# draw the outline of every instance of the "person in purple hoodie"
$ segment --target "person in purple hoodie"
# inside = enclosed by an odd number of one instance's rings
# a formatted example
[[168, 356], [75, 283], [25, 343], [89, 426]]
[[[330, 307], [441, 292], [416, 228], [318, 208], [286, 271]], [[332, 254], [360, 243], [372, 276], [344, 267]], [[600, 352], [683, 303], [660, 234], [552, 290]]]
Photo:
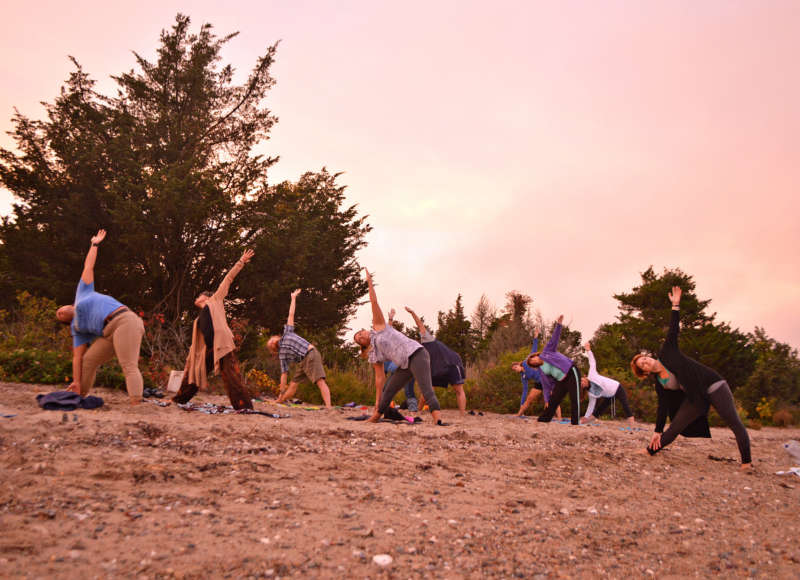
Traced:
[[544, 422], [550, 422], [564, 397], [569, 393], [571, 402], [571, 424], [579, 425], [580, 376], [580, 372], [571, 359], [556, 351], [562, 328], [563, 314], [558, 319], [550, 339], [542, 351], [531, 354], [527, 359], [528, 366], [540, 369], [544, 396], [549, 395], [549, 401], [537, 421]]

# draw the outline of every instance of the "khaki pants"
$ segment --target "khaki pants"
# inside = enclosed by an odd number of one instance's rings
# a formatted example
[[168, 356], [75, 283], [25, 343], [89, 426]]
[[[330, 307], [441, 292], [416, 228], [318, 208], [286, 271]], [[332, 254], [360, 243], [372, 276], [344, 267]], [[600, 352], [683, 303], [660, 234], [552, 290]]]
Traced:
[[141, 399], [143, 391], [143, 380], [138, 364], [141, 343], [144, 332], [144, 326], [141, 318], [130, 310], [116, 316], [105, 326], [102, 337], [96, 339], [87, 350], [82, 358], [81, 387], [81, 395], [86, 396], [94, 385], [98, 367], [102, 364], [111, 360], [115, 354], [123, 371], [129, 396], [134, 399]]
[[321, 379], [327, 378], [323, 366], [321, 355], [316, 348], [310, 348], [305, 356], [297, 365], [292, 380], [294, 382], [302, 382], [304, 374], [310, 380], [312, 384], [316, 384]]

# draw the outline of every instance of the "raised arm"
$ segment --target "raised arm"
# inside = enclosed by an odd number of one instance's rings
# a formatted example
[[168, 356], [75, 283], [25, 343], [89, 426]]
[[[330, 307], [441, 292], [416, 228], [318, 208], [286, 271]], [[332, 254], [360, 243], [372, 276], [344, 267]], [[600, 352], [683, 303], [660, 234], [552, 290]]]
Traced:
[[540, 332], [539, 328], [538, 327], [534, 329], [534, 331], [532, 343], [532, 347], [530, 353], [531, 354], [538, 351], [538, 348]]
[[669, 329], [665, 343], [665, 347], [668, 345], [677, 348], [678, 344], [678, 338], [680, 322], [680, 318], [679, 307], [682, 291], [679, 286], [673, 286], [672, 291], [668, 294], [672, 307]]
[[597, 374], [596, 361], [594, 356], [591, 350], [591, 346], [589, 342], [584, 344], [585, 353], [589, 362], [589, 375]]
[[378, 302], [373, 283], [371, 274], [365, 267], [364, 269], [369, 290], [369, 295], [372, 308], [373, 318], [373, 329], [377, 331], [385, 330], [386, 322], [383, 314]]
[[229, 291], [232, 282], [241, 270], [250, 260], [254, 254], [254, 251], [248, 249], [243, 252], [241, 257], [227, 273], [220, 285], [214, 295], [220, 298], [225, 298]]
[[388, 323], [389, 325], [393, 325], [394, 320], [396, 312], [394, 308], [391, 308], [388, 313]]
[[289, 311], [287, 321], [287, 325], [294, 326], [294, 318], [296, 306], [296, 300], [297, 294], [298, 296], [302, 289], [297, 289], [291, 293], [291, 297]]
[[546, 345], [543, 350], [550, 352], [555, 351], [559, 341], [562, 328], [563, 314], [558, 318], [551, 337]]
[[91, 237], [91, 244], [86, 256], [83, 270], [81, 276], [81, 280], [86, 284], [92, 284], [94, 281], [94, 268], [96, 261], [99, 244], [103, 241], [106, 236], [106, 232], [104, 229], [100, 229], [95, 236]]
[[405, 308], [407, 312], [411, 315], [414, 320], [420, 334], [420, 336], [427, 333], [427, 330], [421, 319], [417, 315], [411, 308], [406, 306]]

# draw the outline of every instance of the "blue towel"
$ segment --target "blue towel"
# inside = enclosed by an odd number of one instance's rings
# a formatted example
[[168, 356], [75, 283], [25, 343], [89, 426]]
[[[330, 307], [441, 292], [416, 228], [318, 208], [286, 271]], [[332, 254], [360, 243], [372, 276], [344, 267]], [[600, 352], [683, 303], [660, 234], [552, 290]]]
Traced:
[[78, 408], [89, 409], [94, 409], [103, 406], [103, 398], [92, 396], [83, 397], [79, 394], [71, 391], [55, 391], [47, 394], [40, 394], [36, 396], [39, 406], [46, 410], [65, 411], [72, 411]]

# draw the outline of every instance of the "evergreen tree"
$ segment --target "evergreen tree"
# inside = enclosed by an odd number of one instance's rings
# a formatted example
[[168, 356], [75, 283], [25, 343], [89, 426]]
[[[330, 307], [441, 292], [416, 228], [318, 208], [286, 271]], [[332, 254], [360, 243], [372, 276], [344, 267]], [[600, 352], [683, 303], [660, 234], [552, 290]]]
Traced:
[[715, 314], [705, 313], [711, 300], [700, 300], [695, 293], [695, 283], [692, 277], [679, 269], [666, 270], [658, 276], [650, 266], [642, 275], [642, 282], [630, 292], [615, 294], [620, 312], [616, 322], [602, 325], [596, 332], [592, 341], [594, 353], [607, 369], [614, 369], [620, 374], [612, 375], [619, 379], [635, 380], [628, 363], [636, 353], [645, 352], [657, 355], [666, 336], [669, 324], [671, 305], [666, 295], [673, 286], [682, 287], [680, 349], [687, 355], [715, 369], [727, 379], [733, 388], [744, 383], [752, 371], [755, 360], [754, 352], [749, 348], [749, 337], [724, 323], [715, 323]]
[[114, 77], [119, 89], [116, 97], [103, 96], [78, 64], [54, 103], [46, 105], [47, 119], [38, 122], [16, 114], [14, 136], [19, 151], [0, 150], [0, 183], [20, 200], [0, 227], [0, 289], [21, 288], [71, 304], [89, 236], [102, 226], [110, 235], [97, 262], [97, 288], [140, 310], [162, 313], [175, 323], [194, 315], [193, 300], [200, 291], [214, 288], [245, 246], [256, 248], [256, 256], [237, 281], [238, 288], [231, 292], [231, 311], [274, 330], [281, 326], [290, 289], [301, 286], [308, 301], [297, 315], [308, 327], [341, 327], [367, 289], [358, 274], [355, 256], [370, 228], [353, 207], [344, 207], [343, 188], [327, 170], [306, 174], [296, 183], [268, 184], [267, 173], [278, 158], [254, 154], [254, 147], [265, 140], [277, 119], [263, 102], [274, 81], [270, 73], [277, 45], [268, 46], [243, 84], [233, 83], [234, 69], [221, 63], [221, 50], [236, 34], [218, 37], [208, 23], [192, 35], [188, 16], [178, 15], [172, 29], [163, 31], [154, 63], [135, 53], [137, 68]]
[[475, 334], [472, 329], [470, 321], [466, 318], [462, 302], [462, 296], [459, 292], [453, 309], [450, 309], [447, 313], [439, 311], [437, 317], [437, 327], [436, 338], [448, 346], [460, 355], [465, 363], [473, 360], [475, 349]]

